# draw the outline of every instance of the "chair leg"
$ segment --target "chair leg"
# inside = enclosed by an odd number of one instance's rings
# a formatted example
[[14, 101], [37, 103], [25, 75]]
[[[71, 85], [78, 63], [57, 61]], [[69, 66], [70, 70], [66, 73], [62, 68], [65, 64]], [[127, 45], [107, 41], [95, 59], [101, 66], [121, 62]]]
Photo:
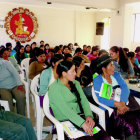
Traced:
[[30, 118], [30, 111], [29, 98], [29, 93], [28, 84], [26, 87], [27, 92], [26, 90], [26, 100], [27, 112], [27, 117]]

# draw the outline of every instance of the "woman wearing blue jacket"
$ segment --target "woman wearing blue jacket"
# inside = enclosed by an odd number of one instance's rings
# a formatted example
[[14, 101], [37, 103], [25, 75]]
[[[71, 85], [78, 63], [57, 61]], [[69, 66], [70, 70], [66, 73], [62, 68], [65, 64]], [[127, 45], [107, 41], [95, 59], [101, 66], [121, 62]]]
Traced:
[[[115, 72], [114, 71], [114, 66], [111, 58], [107, 55], [104, 55], [97, 59], [97, 71], [99, 75], [93, 79], [93, 85], [95, 92], [95, 93], [100, 103], [104, 104], [114, 109], [114, 110], [109, 119], [108, 118], [107, 128], [107, 132], [112, 136], [115, 138], [120, 139], [132, 140], [136, 140], [140, 138], [140, 110], [139, 110], [136, 112], [131, 111], [137, 108], [140, 108], [138, 104], [133, 102], [133, 104], [131, 104], [130, 99], [130, 92], [127, 86], [127, 85], [119, 73]], [[111, 87], [111, 89], [107, 90], [103, 88], [104, 85], [108, 85], [105, 87]], [[127, 106], [127, 102], [129, 101], [129, 103]], [[105, 93], [107, 93], [106, 95], [105, 97]]]

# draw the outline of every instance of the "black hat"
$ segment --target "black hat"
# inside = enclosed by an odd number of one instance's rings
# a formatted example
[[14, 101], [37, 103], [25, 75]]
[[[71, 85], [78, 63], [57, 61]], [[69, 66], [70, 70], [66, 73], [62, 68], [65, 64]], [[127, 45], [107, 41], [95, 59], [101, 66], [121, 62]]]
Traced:
[[110, 63], [112, 60], [112, 59], [109, 55], [105, 54], [106, 55], [103, 55], [97, 59], [97, 68], [101, 68], [104, 64]]

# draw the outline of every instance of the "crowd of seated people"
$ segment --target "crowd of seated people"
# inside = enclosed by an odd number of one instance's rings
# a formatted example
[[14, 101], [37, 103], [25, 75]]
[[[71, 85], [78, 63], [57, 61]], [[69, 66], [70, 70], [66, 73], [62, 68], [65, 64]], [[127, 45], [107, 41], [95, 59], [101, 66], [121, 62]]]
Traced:
[[[139, 109], [140, 108], [138, 104], [129, 90], [124, 80], [129, 78], [136, 77], [140, 76], [140, 67], [139, 62], [140, 54], [140, 47], [136, 48], [135, 52], [129, 52], [129, 49], [116, 46], [111, 47], [109, 51], [101, 49], [97, 45], [92, 47], [89, 45], [83, 45], [83, 50], [77, 44], [76, 46], [71, 43], [67, 45], [58, 45], [53, 48], [47, 43], [41, 40], [39, 46], [34, 41], [31, 45], [29, 44], [25, 45], [25, 47], [18, 41], [14, 49], [12, 49], [12, 43], [6, 43], [6, 47], [1, 47], [0, 52], [0, 67], [1, 71], [0, 76], [0, 99], [8, 101], [10, 106], [10, 110], [13, 111], [13, 98], [17, 99], [16, 100], [17, 106], [17, 113], [25, 116], [25, 91], [20, 79], [19, 75], [20, 71], [19, 67], [22, 61], [26, 58], [30, 57], [29, 66], [29, 79], [33, 80], [36, 75], [40, 74], [40, 78], [39, 82], [40, 86], [39, 91], [40, 102], [41, 108], [43, 105], [43, 100], [44, 96], [47, 92], [49, 93], [50, 105], [55, 117], [60, 121], [66, 120], [70, 120], [72, 123], [90, 134], [92, 137], [89, 136], [85, 139], [101, 139], [105, 140], [110, 139], [109, 135], [115, 138], [123, 139], [128, 140], [140, 140], [140, 117], [139, 110], [136, 115], [131, 113], [131, 110]], [[88, 103], [88, 101], [98, 106], [94, 100], [92, 96], [92, 90], [93, 86], [97, 97], [100, 102], [114, 109], [114, 111], [111, 116], [106, 118], [108, 120], [107, 127], [107, 132], [105, 132], [101, 126], [96, 122], [97, 125], [101, 128], [101, 132], [97, 135], [92, 136], [92, 129], [95, 124], [94, 119], [93, 114], [91, 112]], [[115, 101], [111, 99], [104, 99], [99, 96], [99, 92], [101, 88], [102, 83], [106, 83], [113, 86], [111, 88], [118, 86], [121, 90], [119, 101]], [[85, 116], [83, 118], [78, 114], [82, 112], [82, 110]], [[135, 122], [128, 121], [131, 119], [136, 120]], [[99, 73], [95, 77], [94, 76], [95, 73]], [[101, 109], [106, 110], [100, 106], [99, 106]], [[76, 115], [76, 119], [72, 117]], [[127, 106], [127, 101], [130, 103]], [[121, 120], [124, 123], [120, 123]], [[66, 112], [64, 108], [66, 108]]]

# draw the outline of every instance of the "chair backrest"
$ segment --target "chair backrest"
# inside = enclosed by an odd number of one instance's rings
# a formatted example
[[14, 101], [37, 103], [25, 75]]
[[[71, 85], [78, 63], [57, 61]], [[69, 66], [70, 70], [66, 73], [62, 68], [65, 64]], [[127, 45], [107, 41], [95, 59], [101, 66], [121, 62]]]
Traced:
[[37, 106], [40, 106], [40, 100], [38, 95], [39, 89], [39, 84], [40, 74], [36, 75], [38, 76], [35, 76], [31, 82], [31, 86], [30, 87], [31, 91], [34, 96], [36, 101], [35, 101]]
[[23, 68], [24, 67], [28, 69], [29, 68], [29, 64], [30, 58], [26, 58], [22, 60], [21, 63], [21, 67]]
[[64, 132], [62, 124], [57, 120], [55, 118], [50, 112], [49, 101], [48, 92], [47, 92], [44, 97], [43, 102], [43, 109], [46, 116], [56, 127], [58, 140], [64, 140]]
[[108, 110], [109, 114], [110, 117], [111, 113], [112, 115], [113, 109], [99, 102], [99, 101], [96, 95], [94, 88], [94, 86], [92, 86], [92, 96], [95, 102], [99, 105]]
[[25, 73], [26, 80], [29, 82], [28, 73], [29, 75], [29, 64], [30, 58], [26, 58], [22, 60], [21, 63], [21, 67], [22, 69]]
[[8, 101], [4, 100], [0, 100], [0, 105], [3, 106], [6, 111], [10, 111], [10, 110], [9, 106]]

